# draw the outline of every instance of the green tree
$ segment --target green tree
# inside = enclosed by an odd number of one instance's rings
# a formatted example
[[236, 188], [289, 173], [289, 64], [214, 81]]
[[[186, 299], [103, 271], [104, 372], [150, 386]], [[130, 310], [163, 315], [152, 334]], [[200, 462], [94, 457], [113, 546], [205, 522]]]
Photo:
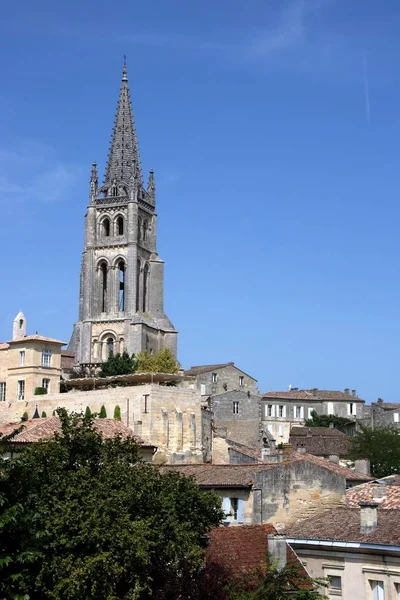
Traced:
[[109, 355], [107, 360], [102, 363], [101, 371], [99, 373], [99, 377], [104, 377], [121, 375], [134, 373], [136, 369], [136, 361], [134, 357], [129, 355], [125, 350], [122, 354], [118, 353], [114, 355], [112, 352]]
[[132, 438], [104, 440], [93, 428], [93, 416], [70, 415], [63, 409], [58, 409], [62, 431], [51, 441], [34, 445], [24, 450], [12, 461], [0, 459], [0, 597], [12, 600], [147, 600], [151, 598], [167, 598], [165, 590], [177, 588], [183, 574], [190, 579], [198, 572], [204, 558], [204, 535], [210, 528], [218, 525], [222, 517], [219, 499], [213, 493], [201, 493], [194, 481], [175, 472], [162, 473], [152, 465], [134, 466], [138, 459], [138, 448]]
[[99, 417], [100, 418], [106, 418], [107, 416], [106, 410], [104, 405], [102, 405], [100, 410]]
[[369, 459], [371, 466], [371, 472], [374, 477], [378, 478], [383, 477], [400, 472], [400, 430], [394, 426], [382, 426], [373, 428], [360, 424], [360, 429], [355, 435], [350, 438], [350, 455], [352, 459]]
[[176, 359], [173, 353], [168, 348], [158, 352], [153, 355], [146, 350], [141, 352], [136, 356], [137, 364], [137, 371], [141, 373], [153, 372], [156, 373], [169, 373], [173, 374], [178, 372], [179, 368], [179, 364]]
[[117, 420], [121, 421], [121, 410], [119, 406], [117, 404], [114, 409], [114, 413], [113, 418]]
[[41, 418], [47, 418], [47, 415], [45, 411], [42, 411]]
[[310, 427], [330, 427], [331, 422], [335, 428], [344, 432], [346, 432], [346, 427], [350, 424], [354, 422], [346, 418], [335, 416], [337, 415], [322, 415], [318, 414], [314, 409], [311, 413], [311, 418], [305, 421], [305, 426]]
[[92, 414], [89, 406], [87, 406], [85, 410], [85, 417], [87, 418], [91, 417]]
[[23, 414], [22, 419], [23, 421], [27, 421], [29, 418], [28, 412], [26, 410]]

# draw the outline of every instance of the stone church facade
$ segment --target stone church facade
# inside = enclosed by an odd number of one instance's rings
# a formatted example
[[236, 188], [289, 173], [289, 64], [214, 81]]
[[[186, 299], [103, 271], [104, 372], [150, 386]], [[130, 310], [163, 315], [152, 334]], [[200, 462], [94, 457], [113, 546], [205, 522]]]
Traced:
[[85, 217], [85, 230], [80, 281], [79, 320], [75, 323], [69, 347], [74, 352], [76, 364], [90, 365], [97, 364], [106, 359], [110, 351], [135, 354], [146, 349], [151, 353], [167, 348], [177, 355], [177, 332], [165, 313], [163, 305], [164, 264], [156, 250], [156, 205], [154, 172], [150, 171], [147, 188], [143, 184], [138, 144], [131, 106], [126, 67], [124, 66], [112, 138], [103, 186], [99, 186], [96, 163], [92, 165], [90, 184], [89, 203]]

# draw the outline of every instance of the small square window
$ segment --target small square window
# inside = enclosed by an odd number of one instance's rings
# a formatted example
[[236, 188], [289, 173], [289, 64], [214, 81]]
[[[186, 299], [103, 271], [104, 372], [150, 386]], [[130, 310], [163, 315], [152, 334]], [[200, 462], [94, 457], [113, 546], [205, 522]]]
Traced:
[[329, 584], [329, 588], [333, 590], [341, 590], [342, 588], [342, 583], [341, 576], [334, 575], [330, 575], [328, 576]]
[[239, 414], [239, 401], [234, 401], [233, 404], [233, 414]]
[[244, 376], [239, 376], [239, 385], [242, 386], [244, 385]]

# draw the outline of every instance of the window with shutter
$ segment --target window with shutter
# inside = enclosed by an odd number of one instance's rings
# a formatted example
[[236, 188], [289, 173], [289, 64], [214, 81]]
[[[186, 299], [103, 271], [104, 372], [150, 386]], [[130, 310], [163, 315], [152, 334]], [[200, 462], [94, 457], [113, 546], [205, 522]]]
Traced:
[[206, 388], [205, 384], [201, 384], [201, 389], [200, 391], [201, 395], [205, 395], [206, 393]]
[[230, 515], [231, 509], [231, 503], [229, 498], [225, 497], [224, 497], [222, 501], [222, 509], [224, 513], [223, 523], [224, 522], [230, 522], [231, 518], [231, 513]]
[[244, 503], [243, 499], [238, 499], [237, 515], [237, 519], [238, 523], [243, 523], [244, 521]]

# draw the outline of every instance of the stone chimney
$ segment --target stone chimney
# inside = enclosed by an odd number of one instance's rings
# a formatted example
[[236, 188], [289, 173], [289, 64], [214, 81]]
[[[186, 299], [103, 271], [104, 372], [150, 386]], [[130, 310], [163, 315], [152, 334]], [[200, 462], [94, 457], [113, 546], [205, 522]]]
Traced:
[[366, 502], [363, 501], [359, 502], [360, 510], [360, 534], [369, 534], [373, 532], [377, 529], [378, 523], [378, 513], [377, 509], [379, 505], [377, 502]]
[[284, 568], [287, 562], [287, 546], [286, 541], [284, 536], [279, 534], [267, 534], [268, 553], [271, 561], [277, 565], [277, 570], [280, 571]]
[[374, 501], [377, 501], [385, 499], [387, 495], [387, 488], [386, 484], [380, 483], [382, 484], [374, 484], [372, 487], [372, 496]]
[[350, 395], [350, 388], [346, 388], [345, 387], [344, 392], [346, 395]]
[[333, 455], [329, 455], [329, 459], [328, 457], [329, 462], [336, 464], [339, 464], [339, 456], [337, 455], [331, 454]]
[[351, 392], [353, 397], [357, 397], [357, 393], [355, 389], [351, 390]]
[[360, 459], [355, 461], [354, 467], [354, 471], [359, 474], [370, 476], [370, 461], [367, 459]]

